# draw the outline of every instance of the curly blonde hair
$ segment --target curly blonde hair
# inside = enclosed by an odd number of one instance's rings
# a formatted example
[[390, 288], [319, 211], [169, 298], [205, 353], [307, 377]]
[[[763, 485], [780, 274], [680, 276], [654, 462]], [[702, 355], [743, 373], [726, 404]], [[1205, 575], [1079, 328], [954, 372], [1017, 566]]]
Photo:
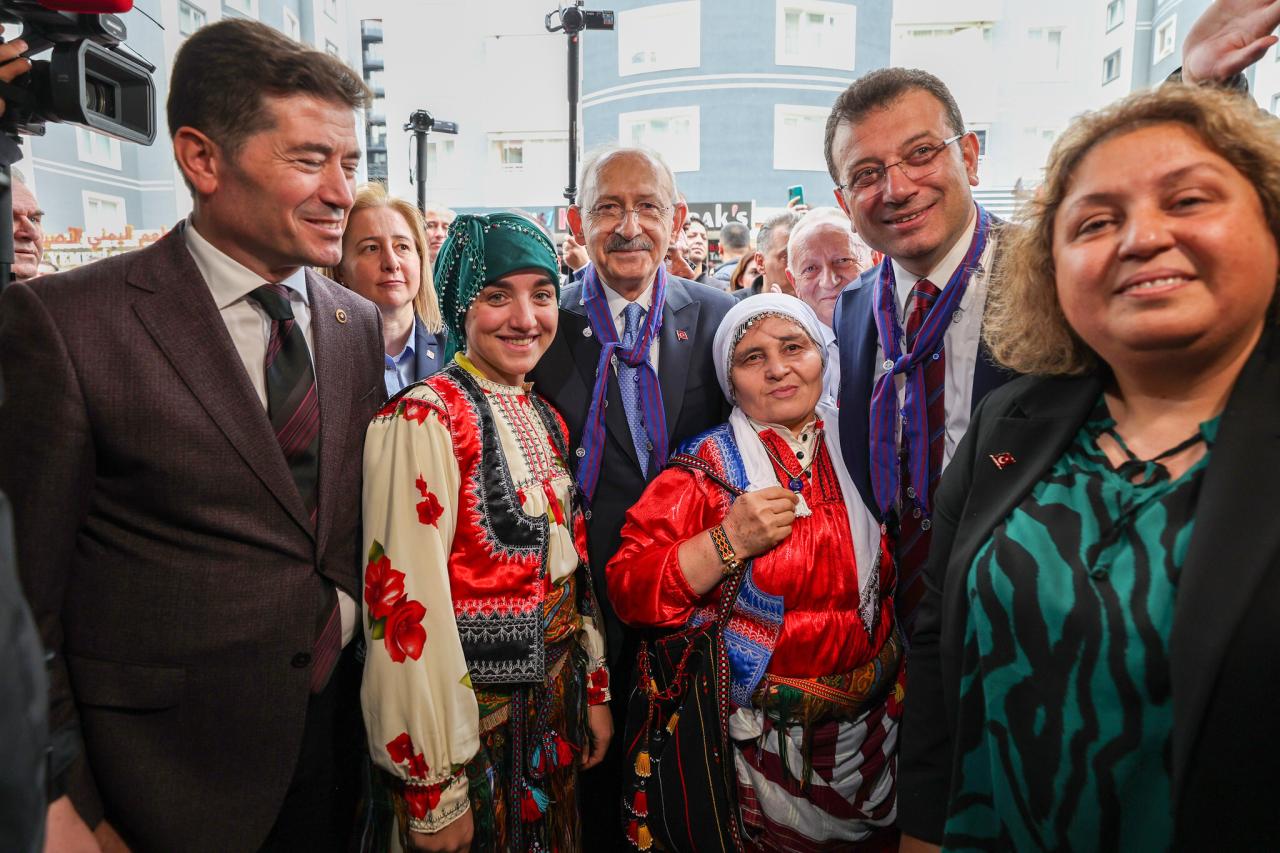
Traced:
[[[432, 333], [438, 333], [445, 328], [434, 285], [431, 265], [427, 259], [427, 240], [423, 216], [415, 205], [408, 201], [391, 195], [382, 183], [375, 181], [361, 185], [357, 190], [354, 204], [348, 215], [348, 227], [356, 214], [363, 210], [382, 207], [390, 208], [400, 214], [408, 225], [420, 263], [420, 285], [413, 304], [415, 314]], [[350, 287], [341, 279], [341, 263], [326, 272], [332, 279]]]
[[[1103, 109], [1077, 117], [1058, 139], [1050, 152], [1044, 183], [1017, 217], [1018, 227], [1006, 229], [1001, 264], [989, 293], [983, 327], [984, 340], [997, 360], [1017, 372], [1042, 375], [1079, 375], [1095, 368], [1099, 358], [1070, 327], [1058, 302], [1053, 249], [1055, 218], [1083, 158], [1102, 141], [1154, 124], [1174, 123], [1186, 126], [1210, 149], [1233, 165], [1257, 190], [1272, 237], [1280, 246], [1280, 122], [1240, 95], [1204, 86], [1170, 84], [1131, 95]], [[1271, 316], [1276, 316], [1273, 296]]]

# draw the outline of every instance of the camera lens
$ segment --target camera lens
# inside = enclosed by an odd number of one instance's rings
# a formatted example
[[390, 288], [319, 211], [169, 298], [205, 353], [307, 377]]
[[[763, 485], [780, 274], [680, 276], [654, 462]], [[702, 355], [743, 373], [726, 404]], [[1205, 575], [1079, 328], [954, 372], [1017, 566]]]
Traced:
[[114, 85], [106, 81], [87, 75], [85, 80], [84, 99], [86, 109], [92, 112], [114, 118], [117, 112], [117, 91]]

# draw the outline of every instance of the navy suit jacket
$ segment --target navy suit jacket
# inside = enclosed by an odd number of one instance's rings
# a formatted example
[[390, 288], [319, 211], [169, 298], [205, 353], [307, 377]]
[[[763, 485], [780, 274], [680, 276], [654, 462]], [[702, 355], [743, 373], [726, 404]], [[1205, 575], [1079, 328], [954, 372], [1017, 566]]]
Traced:
[[[875, 322], [873, 297], [883, 263], [865, 272], [845, 289], [836, 303], [833, 325], [837, 338], [840, 364], [839, 433], [845, 463], [867, 506], [879, 515], [870, 479], [869, 408], [873, 391], [877, 358], [878, 334]], [[1014, 378], [1015, 374], [997, 365], [984, 343], [980, 343], [973, 381], [972, 408], [976, 408], [986, 394]]]
[[414, 380], [421, 381], [438, 371], [444, 364], [447, 342], [447, 332], [443, 330], [438, 333], [433, 333], [428, 330], [420, 318], [415, 323], [414, 350], [415, 363]]

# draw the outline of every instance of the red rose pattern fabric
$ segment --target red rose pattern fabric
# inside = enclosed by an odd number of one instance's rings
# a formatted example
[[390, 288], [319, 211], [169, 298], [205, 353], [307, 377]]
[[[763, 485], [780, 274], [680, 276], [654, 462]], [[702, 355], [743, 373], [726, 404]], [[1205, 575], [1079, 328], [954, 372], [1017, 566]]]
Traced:
[[424, 651], [427, 634], [423, 621], [427, 610], [420, 602], [409, 599], [405, 591], [405, 574], [393, 568], [380, 543], [375, 540], [371, 545], [368, 564], [366, 568], [364, 597], [372, 640], [382, 639], [389, 655], [394, 662], [401, 663], [407, 659], [418, 660]]
[[416, 505], [420, 523], [427, 525], [436, 526], [443, 513], [444, 509], [436, 495], [430, 492], [424, 478], [420, 475], [416, 481], [416, 488], [424, 499]]

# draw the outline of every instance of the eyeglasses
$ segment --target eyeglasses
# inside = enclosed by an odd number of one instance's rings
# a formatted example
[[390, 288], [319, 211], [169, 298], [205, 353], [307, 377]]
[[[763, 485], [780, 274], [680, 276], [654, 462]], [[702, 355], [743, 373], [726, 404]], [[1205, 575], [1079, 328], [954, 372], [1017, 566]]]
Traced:
[[846, 184], [839, 185], [838, 189], [843, 191], [860, 192], [879, 185], [885, 179], [888, 169], [897, 165], [910, 180], [918, 180], [936, 172], [938, 167], [926, 169], [948, 145], [962, 138], [966, 134], [962, 133], [950, 137], [935, 145], [920, 145], [914, 148], [908, 156], [896, 162], [878, 166], [864, 166], [857, 170]]
[[588, 210], [588, 215], [602, 225], [615, 226], [624, 221], [629, 215], [634, 214], [641, 223], [648, 224], [657, 224], [663, 221], [670, 208], [655, 202], [640, 201], [630, 210], [617, 202], [600, 202]]

